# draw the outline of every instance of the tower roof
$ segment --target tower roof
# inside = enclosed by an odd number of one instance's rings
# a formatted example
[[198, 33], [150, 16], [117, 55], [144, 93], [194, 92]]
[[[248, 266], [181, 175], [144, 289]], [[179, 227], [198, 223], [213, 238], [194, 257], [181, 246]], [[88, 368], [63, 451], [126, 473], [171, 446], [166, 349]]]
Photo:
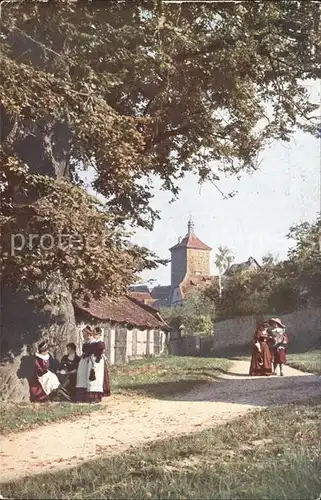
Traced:
[[194, 233], [194, 225], [192, 221], [192, 218], [188, 223], [188, 232], [184, 238], [175, 245], [169, 249], [171, 251], [178, 248], [188, 248], [202, 250], [208, 250], [208, 251], [212, 250], [212, 248], [203, 243]]

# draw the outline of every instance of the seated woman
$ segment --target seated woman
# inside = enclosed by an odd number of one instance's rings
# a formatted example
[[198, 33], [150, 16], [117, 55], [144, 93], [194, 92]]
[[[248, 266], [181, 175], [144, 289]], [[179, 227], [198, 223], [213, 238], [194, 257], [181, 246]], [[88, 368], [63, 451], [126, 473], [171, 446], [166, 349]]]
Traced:
[[29, 381], [30, 401], [33, 402], [38, 402], [42, 403], [51, 400], [60, 385], [58, 378], [54, 373], [50, 371], [49, 366], [50, 357], [49, 352], [49, 347], [47, 342], [43, 341], [38, 346], [38, 348], [34, 358], [34, 362], [33, 375]]
[[271, 354], [270, 349], [267, 342], [269, 335], [266, 325], [259, 326], [254, 335], [254, 340], [253, 345], [251, 362], [249, 374], [252, 376], [267, 376], [272, 375], [272, 358]]
[[58, 369], [58, 373], [64, 377], [62, 385], [67, 392], [70, 396], [73, 401], [76, 397], [76, 389], [77, 371], [80, 360], [80, 356], [76, 355], [76, 346], [73, 342], [66, 345], [67, 350], [67, 354], [63, 356], [59, 365]]

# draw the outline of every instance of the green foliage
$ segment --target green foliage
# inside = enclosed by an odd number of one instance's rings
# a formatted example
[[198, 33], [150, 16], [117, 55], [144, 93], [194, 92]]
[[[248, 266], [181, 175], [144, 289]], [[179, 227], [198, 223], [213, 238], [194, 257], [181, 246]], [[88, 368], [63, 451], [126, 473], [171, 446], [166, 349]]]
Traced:
[[[32, 229], [39, 235], [44, 223], [55, 235], [60, 228], [77, 226], [84, 238], [90, 237], [92, 220], [100, 235], [104, 224], [121, 229], [125, 219], [150, 229], [158, 216], [151, 204], [153, 193], [152, 176], [160, 178], [165, 189], [178, 194], [177, 180], [189, 172], [196, 172], [201, 183], [207, 180], [215, 182], [225, 173], [234, 175], [257, 169], [257, 153], [272, 139], [289, 140], [296, 125], [314, 134], [317, 124], [311, 113], [316, 109], [301, 82], [321, 77], [319, 41], [320, 15], [318, 5], [312, 2], [226, 3], [164, 4], [155, 0], [142, 3], [53, 0], [49, 2], [8, 2], [2, 5], [1, 14], [2, 51], [0, 89], [2, 98], [1, 117], [2, 150], [1, 169], [4, 174], [3, 232], [9, 236], [13, 230], [26, 234]], [[144, 249], [130, 248], [126, 242], [116, 237], [119, 252], [114, 251], [111, 240], [101, 252], [87, 251], [76, 255], [39, 253], [21, 255], [21, 260], [5, 258], [5, 277], [23, 283], [31, 283], [35, 276], [41, 278], [57, 268], [78, 294], [92, 283], [92, 290], [118, 291], [134, 280], [142, 267], [158, 264], [157, 260]], [[107, 215], [77, 189], [79, 168], [87, 169], [89, 165], [95, 169], [93, 188], [106, 198]], [[67, 179], [71, 188], [40, 179], [37, 175]], [[64, 195], [73, 208], [72, 213], [61, 199]], [[61, 204], [61, 210], [56, 209], [55, 195]]]
[[4, 189], [4, 199], [3, 214], [0, 220], [3, 236], [1, 240], [2, 262], [2, 279], [7, 283], [25, 288], [38, 281], [43, 282], [49, 274], [58, 273], [63, 277], [74, 297], [82, 296], [86, 292], [94, 294], [106, 293], [117, 294], [126, 290], [144, 268], [152, 268], [162, 261], [146, 249], [131, 244], [123, 226], [117, 221], [113, 215], [97, 208], [97, 200], [85, 192], [81, 187], [73, 186], [65, 179], [52, 179], [46, 176], [30, 175], [13, 160], [3, 168], [2, 177], [5, 181], [12, 172], [16, 179], [16, 197], [19, 189], [20, 200], [24, 200], [26, 204], [10, 203], [8, 189]]
[[161, 309], [161, 315], [170, 326], [177, 329], [183, 324], [182, 334], [191, 335], [195, 334], [206, 335], [210, 335], [213, 330], [213, 324], [215, 312], [215, 309], [212, 302], [201, 293], [197, 293], [189, 299], [183, 302], [183, 306], [170, 308], [168, 307]]
[[[216, 283], [204, 292], [206, 297], [216, 304], [216, 317], [223, 318], [246, 315], [259, 315], [271, 313], [284, 313], [292, 311], [304, 303], [310, 297], [321, 297], [321, 281], [320, 216], [314, 224], [304, 223], [291, 227], [288, 237], [296, 241], [295, 245], [289, 252], [287, 261], [277, 262], [272, 254], [266, 254], [262, 269], [257, 271], [245, 270], [237, 272], [231, 277], [223, 279], [223, 291], [220, 299]], [[302, 289], [305, 293], [302, 297]]]
[[234, 259], [234, 257], [230, 249], [226, 246], [218, 246], [218, 251], [215, 256], [215, 264], [221, 274], [229, 267], [231, 263]]
[[321, 218], [319, 215], [317, 220], [311, 224], [307, 222], [292, 226], [289, 231], [288, 238], [296, 241], [295, 246], [289, 250], [288, 259], [289, 272], [296, 277], [296, 283], [306, 290], [307, 295], [321, 297]]

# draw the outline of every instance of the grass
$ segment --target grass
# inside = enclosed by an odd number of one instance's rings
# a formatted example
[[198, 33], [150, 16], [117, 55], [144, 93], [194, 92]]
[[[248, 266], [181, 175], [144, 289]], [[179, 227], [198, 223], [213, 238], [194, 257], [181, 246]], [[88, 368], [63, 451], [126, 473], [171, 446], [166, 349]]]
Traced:
[[65, 498], [80, 499], [189, 499], [246, 499], [277, 500], [308, 499], [315, 500], [321, 491], [321, 452], [321, 401], [315, 401], [308, 404], [287, 405], [255, 412], [224, 425], [189, 436], [170, 439], [132, 450], [121, 456], [96, 460], [73, 469], [31, 477], [1, 485], [1, 492], [5, 497], [20, 499], [61, 499]]
[[287, 363], [294, 368], [298, 369], [305, 372], [314, 373], [321, 376], [321, 349], [316, 349], [312, 350], [303, 353], [289, 354], [287, 356]]
[[21, 431], [33, 428], [45, 424], [63, 420], [71, 420], [89, 412], [96, 411], [101, 408], [97, 405], [87, 405], [64, 403], [45, 403], [41, 404], [21, 403], [0, 403], [0, 434], [6, 434], [13, 432]]
[[112, 393], [133, 393], [148, 396], [161, 398], [185, 392], [203, 384], [216, 380], [221, 373], [225, 373], [231, 365], [230, 361], [225, 359], [217, 358], [180, 357], [170, 356], [164, 356], [151, 360], [145, 359], [133, 361], [126, 365], [120, 366], [112, 366], [110, 372], [112, 388]]
[[[144, 359], [133, 361], [126, 365], [120, 366], [112, 366], [110, 370], [112, 394], [138, 394], [150, 397], [156, 397], [160, 398], [185, 392], [207, 382], [215, 380], [221, 372], [225, 372], [229, 368], [230, 364], [229, 360], [219, 359], [180, 357], [162, 357], [150, 359]], [[48, 423], [69, 419], [73, 419], [93, 411], [104, 408], [98, 405], [87, 405], [64, 403], [33, 404], [29, 403], [0, 403], [0, 435], [30, 429]]]

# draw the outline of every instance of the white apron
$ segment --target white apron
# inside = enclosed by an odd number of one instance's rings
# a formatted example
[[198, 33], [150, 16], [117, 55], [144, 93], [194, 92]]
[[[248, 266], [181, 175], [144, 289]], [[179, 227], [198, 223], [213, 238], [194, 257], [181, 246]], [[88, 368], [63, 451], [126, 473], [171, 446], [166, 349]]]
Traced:
[[87, 387], [87, 381], [89, 374], [88, 366], [90, 365], [89, 360], [90, 358], [86, 357], [88, 358], [81, 358], [78, 367], [77, 371], [76, 388], [81, 388], [86, 389]]
[[[90, 392], [103, 392], [104, 374], [105, 360], [103, 356], [97, 364], [95, 361], [95, 357], [93, 354], [89, 359], [91, 360], [88, 364], [87, 387], [87, 391]], [[96, 380], [92, 381], [89, 380], [90, 371], [93, 367], [95, 371]]]
[[46, 395], [50, 394], [60, 386], [60, 383], [58, 378], [54, 373], [49, 370], [45, 373], [45, 374], [39, 377], [38, 378], [39, 381]]

